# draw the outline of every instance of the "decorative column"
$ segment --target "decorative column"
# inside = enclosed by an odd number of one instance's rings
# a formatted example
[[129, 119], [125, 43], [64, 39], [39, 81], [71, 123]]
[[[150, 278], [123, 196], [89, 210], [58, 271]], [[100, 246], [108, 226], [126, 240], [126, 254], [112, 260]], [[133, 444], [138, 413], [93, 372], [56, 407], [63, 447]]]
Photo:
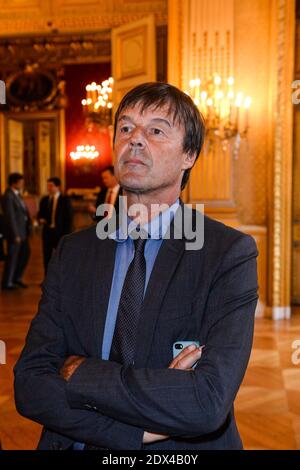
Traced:
[[272, 138], [271, 145], [273, 157], [273, 163], [271, 171], [270, 198], [269, 211], [270, 215], [269, 260], [270, 277], [269, 282], [269, 299], [271, 306], [272, 319], [280, 319], [289, 318], [291, 314], [291, 267], [292, 185], [293, 133], [293, 118], [292, 89], [294, 61], [295, 23], [295, 0], [273, 0], [273, 27], [272, 31], [273, 57], [270, 74], [273, 79], [273, 89], [272, 104], [274, 115]]

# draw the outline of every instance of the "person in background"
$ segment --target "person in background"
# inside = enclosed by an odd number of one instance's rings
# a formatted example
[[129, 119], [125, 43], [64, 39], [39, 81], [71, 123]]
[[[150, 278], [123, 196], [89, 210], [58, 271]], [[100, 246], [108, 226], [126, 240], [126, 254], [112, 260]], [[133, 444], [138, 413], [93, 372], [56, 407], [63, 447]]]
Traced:
[[47, 180], [48, 195], [43, 197], [40, 202], [38, 217], [39, 224], [43, 225], [42, 235], [44, 267], [46, 272], [53, 251], [57, 246], [60, 239], [65, 235], [72, 231], [72, 209], [70, 199], [61, 193], [61, 180], [57, 177], [52, 177]]
[[98, 206], [105, 203], [111, 204], [111, 209], [106, 216], [110, 217], [114, 206], [115, 209], [118, 213], [119, 203], [120, 187], [114, 174], [114, 166], [109, 166], [102, 172], [101, 176], [104, 187], [98, 194], [95, 205], [91, 205], [89, 209], [92, 215], [93, 219], [98, 221], [101, 217], [96, 216], [96, 211]]
[[12, 290], [18, 287], [27, 288], [27, 286], [22, 280], [24, 272], [30, 256], [30, 250], [28, 238], [31, 222], [29, 213], [22, 196], [22, 192], [24, 187], [24, 176], [19, 173], [11, 173], [8, 178], [8, 187], [4, 194], [2, 202], [4, 227], [4, 235], [7, 241], [7, 255], [5, 263], [2, 281], [2, 290]]
[[0, 261], [3, 261], [5, 258], [3, 242], [4, 240], [4, 216], [2, 206], [2, 202], [0, 198]]

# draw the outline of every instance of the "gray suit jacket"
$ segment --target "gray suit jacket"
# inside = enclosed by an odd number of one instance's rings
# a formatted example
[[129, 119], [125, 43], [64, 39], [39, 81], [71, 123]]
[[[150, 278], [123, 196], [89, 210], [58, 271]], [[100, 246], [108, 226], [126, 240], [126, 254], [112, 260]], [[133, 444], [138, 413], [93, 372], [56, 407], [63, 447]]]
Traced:
[[11, 188], [7, 188], [3, 196], [2, 200], [2, 204], [4, 216], [4, 234], [8, 241], [14, 241], [15, 237], [20, 237], [22, 241], [27, 238], [29, 231], [30, 221], [30, 217], [27, 208], [23, 206], [19, 198], [14, 192]]
[[[139, 326], [134, 368], [101, 359], [102, 342], [113, 272], [116, 242], [110, 239], [98, 240], [94, 227], [64, 237], [50, 264], [38, 313], [30, 328], [25, 347], [15, 369], [15, 394], [17, 408], [21, 414], [45, 426], [38, 449], [67, 449], [75, 440], [111, 449], [241, 449], [242, 445], [234, 418], [233, 403], [243, 378], [251, 350], [255, 309], [257, 301], [256, 246], [251, 237], [205, 217], [205, 241], [202, 250], [186, 251], [184, 239], [164, 240], [156, 259], [146, 292]], [[172, 356], [172, 346], [174, 341], [197, 340], [206, 346], [201, 359], [194, 372], [168, 369]], [[67, 384], [59, 375], [59, 370], [68, 355], [81, 355], [87, 358]], [[142, 446], [143, 430], [170, 435], [168, 440]]]

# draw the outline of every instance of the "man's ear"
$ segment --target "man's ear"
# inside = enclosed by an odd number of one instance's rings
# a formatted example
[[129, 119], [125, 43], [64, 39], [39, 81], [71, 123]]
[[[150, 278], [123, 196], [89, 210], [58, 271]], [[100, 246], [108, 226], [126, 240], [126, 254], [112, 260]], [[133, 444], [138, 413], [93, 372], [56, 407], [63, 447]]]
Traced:
[[186, 153], [184, 159], [182, 169], [184, 170], [188, 170], [186, 169], [192, 168], [195, 162], [197, 155], [196, 153]]

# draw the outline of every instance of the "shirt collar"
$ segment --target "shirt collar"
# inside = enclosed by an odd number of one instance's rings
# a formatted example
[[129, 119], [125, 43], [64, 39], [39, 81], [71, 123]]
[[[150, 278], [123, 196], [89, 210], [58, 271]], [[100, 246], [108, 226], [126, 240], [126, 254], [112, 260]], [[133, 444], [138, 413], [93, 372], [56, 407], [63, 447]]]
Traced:
[[112, 188], [111, 189], [112, 192], [117, 192], [119, 190], [120, 186], [121, 185], [117, 184]]
[[[171, 222], [180, 204], [179, 199], [177, 199], [168, 209], [162, 212], [157, 216], [153, 219], [141, 227], [142, 230], [147, 232], [150, 239], [158, 240], [163, 238], [168, 230]], [[116, 231], [109, 235], [109, 239], [110, 238], [118, 242], [125, 242], [129, 237], [131, 232], [135, 231], [137, 226], [132, 219], [127, 216], [127, 233], [124, 232], [120, 226]]]

